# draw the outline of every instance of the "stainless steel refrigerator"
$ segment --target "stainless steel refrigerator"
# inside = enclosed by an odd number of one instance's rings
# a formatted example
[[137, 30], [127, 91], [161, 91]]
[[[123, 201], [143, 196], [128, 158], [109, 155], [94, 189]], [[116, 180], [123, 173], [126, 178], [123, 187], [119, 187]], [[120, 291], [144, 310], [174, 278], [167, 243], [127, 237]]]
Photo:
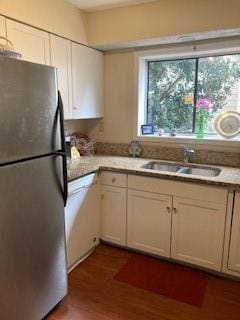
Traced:
[[64, 204], [67, 194], [66, 167], [62, 106], [60, 96], [57, 91], [55, 68], [12, 59], [0, 57], [0, 320], [41, 320], [67, 293], [67, 281], [65, 247], [64, 216]]

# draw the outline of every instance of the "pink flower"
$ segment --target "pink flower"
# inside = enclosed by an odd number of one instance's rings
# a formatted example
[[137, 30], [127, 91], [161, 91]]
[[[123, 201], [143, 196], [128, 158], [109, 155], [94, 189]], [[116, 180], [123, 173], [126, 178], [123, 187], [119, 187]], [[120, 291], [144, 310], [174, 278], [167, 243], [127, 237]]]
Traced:
[[206, 111], [210, 111], [210, 110], [213, 105], [208, 99], [204, 98], [201, 98], [197, 101], [196, 108], [201, 109], [205, 109]]

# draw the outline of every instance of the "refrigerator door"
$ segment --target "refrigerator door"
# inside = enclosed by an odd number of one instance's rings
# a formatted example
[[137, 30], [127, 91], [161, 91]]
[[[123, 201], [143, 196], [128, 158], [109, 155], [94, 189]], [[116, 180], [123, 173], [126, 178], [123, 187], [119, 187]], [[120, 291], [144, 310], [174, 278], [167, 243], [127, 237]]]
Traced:
[[65, 248], [64, 212], [62, 192], [62, 181], [61, 177], [62, 167], [62, 158], [51, 156], [6, 166], [0, 167], [0, 320], [41, 320], [67, 293], [67, 282]]
[[51, 67], [8, 58], [0, 57], [0, 126], [1, 130], [0, 139], [0, 164], [8, 163], [14, 161], [51, 153], [52, 152], [61, 149], [60, 138], [60, 131], [58, 123], [56, 74], [55, 68]]

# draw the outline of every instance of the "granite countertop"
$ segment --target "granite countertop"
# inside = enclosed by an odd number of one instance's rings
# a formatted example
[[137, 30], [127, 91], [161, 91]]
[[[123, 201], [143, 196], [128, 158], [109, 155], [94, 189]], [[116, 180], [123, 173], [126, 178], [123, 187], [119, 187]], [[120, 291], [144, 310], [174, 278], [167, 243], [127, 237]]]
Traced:
[[[207, 177], [194, 175], [175, 173], [163, 171], [158, 171], [142, 168], [143, 165], [151, 161], [158, 161], [163, 162], [174, 163], [175, 162], [141, 158], [135, 158], [115, 156], [96, 155], [91, 157], [81, 157], [80, 159], [74, 160], [69, 161], [68, 166], [68, 180], [69, 182], [90, 173], [97, 172], [100, 170], [112, 171], [131, 174], [136, 174], [146, 176], [172, 180], [193, 182], [238, 188], [240, 188], [240, 168], [216, 166], [210, 166], [211, 167], [217, 168], [221, 169], [221, 173], [215, 177]], [[205, 167], [210, 167], [207, 164]], [[204, 167], [204, 165], [200, 166]]]

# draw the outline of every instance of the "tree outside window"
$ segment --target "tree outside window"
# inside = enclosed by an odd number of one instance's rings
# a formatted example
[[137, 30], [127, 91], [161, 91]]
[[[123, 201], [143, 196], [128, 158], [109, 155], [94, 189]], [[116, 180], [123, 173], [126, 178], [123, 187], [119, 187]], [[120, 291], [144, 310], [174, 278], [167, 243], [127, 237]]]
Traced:
[[196, 106], [203, 99], [208, 102], [211, 107], [207, 117], [206, 133], [214, 135], [213, 120], [220, 111], [229, 110], [240, 110], [240, 54], [229, 55], [208, 57], [162, 61], [148, 61], [148, 83], [147, 106], [147, 123], [154, 125], [155, 128], [163, 129], [165, 133], [169, 133], [172, 129], [176, 129], [178, 133], [187, 134], [192, 134], [197, 131], [198, 113]]

